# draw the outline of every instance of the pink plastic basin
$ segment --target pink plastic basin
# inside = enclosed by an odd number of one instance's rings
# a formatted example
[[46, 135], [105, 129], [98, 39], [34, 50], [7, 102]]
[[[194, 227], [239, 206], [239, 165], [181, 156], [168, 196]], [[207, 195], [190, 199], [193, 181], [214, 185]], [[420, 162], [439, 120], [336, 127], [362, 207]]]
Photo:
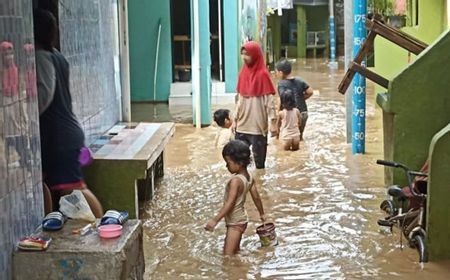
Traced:
[[123, 227], [120, 225], [111, 224], [109, 225], [98, 226], [98, 233], [101, 238], [116, 238], [120, 236], [121, 236]]

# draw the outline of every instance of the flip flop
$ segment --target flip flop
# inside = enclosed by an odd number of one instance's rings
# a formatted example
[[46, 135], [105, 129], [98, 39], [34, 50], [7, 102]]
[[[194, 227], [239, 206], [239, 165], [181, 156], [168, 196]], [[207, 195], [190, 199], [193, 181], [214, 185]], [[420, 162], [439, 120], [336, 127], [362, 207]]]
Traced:
[[116, 210], [108, 210], [104, 215], [101, 220], [99, 225], [117, 224], [121, 225], [127, 221], [129, 216], [128, 212], [120, 212]]
[[55, 231], [60, 230], [63, 226], [66, 220], [65, 216], [60, 212], [55, 211], [57, 212], [52, 212], [47, 215], [42, 222], [42, 227], [44, 231]]

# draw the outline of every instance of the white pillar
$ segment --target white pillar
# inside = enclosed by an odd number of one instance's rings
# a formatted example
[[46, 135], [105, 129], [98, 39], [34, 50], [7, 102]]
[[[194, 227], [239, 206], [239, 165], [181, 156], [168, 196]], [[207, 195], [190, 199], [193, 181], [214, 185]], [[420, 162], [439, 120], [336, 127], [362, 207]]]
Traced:
[[200, 37], [199, 14], [199, 5], [198, 0], [192, 0], [192, 7], [191, 12], [193, 16], [193, 34], [191, 37], [193, 41], [192, 60], [192, 85], [193, 91], [197, 93], [194, 95], [195, 99], [196, 109], [195, 113], [196, 121], [196, 127], [201, 129], [201, 102], [200, 85], [201, 81], [200, 72]]
[[[352, 55], [353, 35], [353, 0], [344, 0], [344, 29], [345, 43], [344, 41], [345, 47], [345, 69], [347, 69], [350, 63], [353, 59]], [[346, 105], [346, 127], [347, 143], [351, 143], [352, 137], [352, 133], [351, 129], [352, 123], [352, 91], [350, 86], [345, 95]]]
[[122, 105], [122, 122], [131, 122], [131, 96], [130, 85], [129, 52], [128, 20], [128, 0], [119, 0], [118, 3], [119, 12], [118, 10], [119, 22], [119, 40], [120, 62], [121, 87]]

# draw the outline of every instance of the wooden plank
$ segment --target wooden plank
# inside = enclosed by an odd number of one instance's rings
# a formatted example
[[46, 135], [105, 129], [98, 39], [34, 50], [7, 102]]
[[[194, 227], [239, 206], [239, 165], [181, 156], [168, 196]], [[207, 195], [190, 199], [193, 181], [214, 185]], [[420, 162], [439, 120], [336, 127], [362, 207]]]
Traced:
[[185, 41], [190, 41], [190, 38], [186, 35], [174, 35], [173, 40], [176, 41], [184, 42]]
[[344, 77], [338, 87], [338, 89], [339, 93], [344, 94], [345, 94], [347, 90], [350, 85], [355, 74], [355, 71], [348, 69]]
[[421, 41], [397, 29], [387, 25], [375, 20], [366, 22], [367, 28], [388, 40], [413, 53], [417, 55], [421, 53], [424, 49], [428, 47], [428, 45]]
[[357, 72], [363, 76], [383, 87], [387, 89], [389, 85], [389, 80], [388, 80], [381, 76], [375, 73], [360, 65], [353, 62], [351, 62], [349, 68], [354, 71]]
[[191, 65], [185, 64], [184, 65], [176, 64], [178, 65], [174, 65], [175, 70], [180, 70], [191, 69]]
[[354, 59], [354, 62], [361, 64], [361, 63], [366, 56], [371, 47], [373, 46], [374, 40], [377, 34], [373, 31], [368, 34], [368, 35], [362, 46], [357, 54]]
[[[373, 42], [376, 36], [376, 32], [370, 32], [367, 38], [364, 42], [362, 46], [357, 54], [354, 59], [354, 63], [355, 62], [359, 64], [362, 62], [370, 48], [373, 46]], [[351, 70], [347, 70], [346, 74], [345, 75], [338, 88], [338, 90], [341, 94], [345, 94], [353, 79], [355, 72]]]

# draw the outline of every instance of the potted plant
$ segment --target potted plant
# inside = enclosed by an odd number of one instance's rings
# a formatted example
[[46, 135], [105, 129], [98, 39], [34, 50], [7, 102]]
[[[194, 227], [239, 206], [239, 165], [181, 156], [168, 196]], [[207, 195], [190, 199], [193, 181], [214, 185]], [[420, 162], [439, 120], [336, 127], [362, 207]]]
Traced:
[[388, 17], [388, 23], [392, 26], [398, 28], [404, 27], [406, 24], [406, 0], [390, 0], [392, 1], [391, 8], [391, 13]]
[[398, 28], [404, 27], [406, 24], [406, 0], [369, 0], [369, 13], [378, 14], [382, 16], [385, 22], [387, 22], [392, 26]]

